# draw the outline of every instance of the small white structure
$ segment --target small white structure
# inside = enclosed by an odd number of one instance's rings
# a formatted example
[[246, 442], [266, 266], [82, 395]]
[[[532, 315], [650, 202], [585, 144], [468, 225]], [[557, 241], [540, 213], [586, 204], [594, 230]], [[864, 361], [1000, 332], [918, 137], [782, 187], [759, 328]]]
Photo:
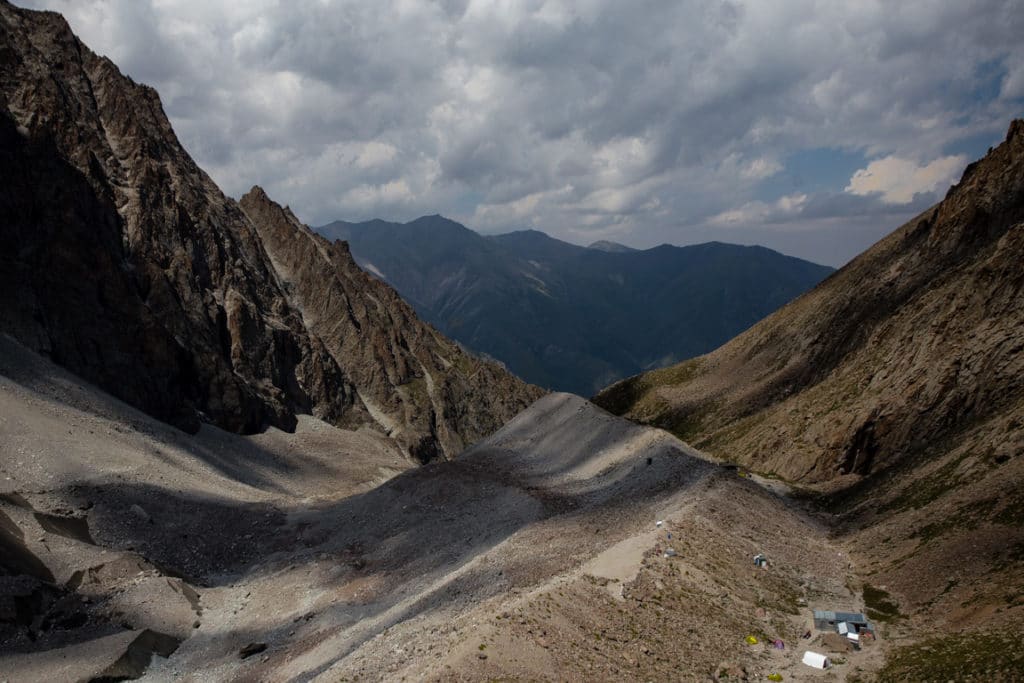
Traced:
[[660, 520], [656, 521], [656, 527], [660, 528], [661, 527], [663, 526], [664, 522], [663, 520]]
[[672, 548], [667, 548], [664, 553], [664, 557], [667, 558], [675, 557], [677, 555], [676, 551]]
[[802, 663], [816, 669], [826, 669], [830, 667], [830, 661], [826, 655], [821, 654], [810, 651], [806, 651], [803, 656]]
[[847, 632], [846, 636], [849, 640], [855, 643], [859, 643], [860, 637], [858, 633], [852, 631], [848, 633]]
[[851, 631], [856, 632], [855, 629], [851, 629], [849, 622], [841, 622], [836, 625], [837, 632], [841, 635], [848, 635]]

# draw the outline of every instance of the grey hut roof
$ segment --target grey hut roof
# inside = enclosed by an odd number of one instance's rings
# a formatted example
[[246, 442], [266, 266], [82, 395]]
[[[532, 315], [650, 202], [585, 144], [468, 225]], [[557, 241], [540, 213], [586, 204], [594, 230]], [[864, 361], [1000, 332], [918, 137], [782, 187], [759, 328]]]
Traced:
[[815, 621], [841, 622], [848, 622], [858, 624], [865, 624], [869, 621], [864, 614], [860, 613], [838, 612], [834, 611], [814, 610], [814, 617]]

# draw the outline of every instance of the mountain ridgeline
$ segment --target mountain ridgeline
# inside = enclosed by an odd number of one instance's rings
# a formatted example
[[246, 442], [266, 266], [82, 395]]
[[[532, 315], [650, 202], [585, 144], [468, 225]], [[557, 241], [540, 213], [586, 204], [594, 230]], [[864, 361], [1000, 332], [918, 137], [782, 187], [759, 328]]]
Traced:
[[486, 237], [442, 216], [427, 216], [402, 225], [378, 220], [361, 223], [336, 222], [317, 228], [322, 235], [348, 241], [356, 261], [394, 286], [425, 319], [462, 344], [500, 360], [525, 380], [545, 387], [589, 395], [618, 379], [710, 351], [811, 287], [832, 272], [830, 268], [780, 254], [765, 248], [712, 243], [686, 247], [663, 246], [640, 251], [610, 242], [598, 242], [584, 249], [533, 230]]
[[422, 460], [451, 455], [498, 427], [541, 394], [495, 365], [475, 359], [418, 319], [390, 287], [360, 272], [345, 248], [313, 234], [258, 190], [242, 206], [224, 195], [179, 144], [155, 91], [124, 76], [113, 63], [84, 47], [58, 13], [22, 11], [3, 1], [0, 5], [0, 225], [0, 330], [136, 407], [192, 432], [204, 421], [234, 432], [251, 433], [267, 426], [294, 429], [297, 413], [308, 413], [342, 427], [374, 426], [387, 432], [409, 454]]
[[[595, 400], [613, 412], [665, 427], [698, 445], [722, 449], [747, 463], [794, 480], [821, 481], [852, 473], [866, 475], [890, 468], [929, 450], [953, 448], [966, 437], [975, 442], [981, 431], [997, 428], [988, 440], [996, 453], [1005, 450], [1006, 440], [998, 437], [1002, 416], [1021, 411], [1024, 389], [1024, 225], [1024, 122], [1015, 120], [1002, 144], [968, 167], [944, 199], [870, 248], [819, 286], [712, 353], [669, 368], [633, 377], [605, 389]], [[1020, 435], [1011, 423], [1009, 434]]]
[[[957, 628], [1020, 626], [1020, 573], [1024, 555], [1024, 190], [1024, 120], [1012, 122], [1004, 142], [967, 168], [943, 200], [895, 231], [814, 289], [714, 352], [679, 365], [632, 377], [603, 390], [594, 400], [608, 411], [667, 429], [709, 453], [816, 489], [839, 539], [846, 539], [874, 580], [902, 596], [901, 612], [921, 615], [930, 628], [948, 622]], [[891, 680], [922, 680], [909, 675]]]
[[[835, 668], [821, 676], [848, 681], [1021, 680], [1024, 611], [1024, 121], [1013, 121], [1005, 141], [968, 169], [943, 200], [786, 305], [830, 270], [762, 249], [715, 244], [637, 251], [607, 241], [580, 248], [531, 231], [486, 238], [435, 215], [407, 224], [333, 224], [318, 235], [256, 186], [238, 201], [226, 197], [180, 146], [154, 90], [135, 83], [78, 41], [60, 16], [0, 2], [0, 679], [18, 681], [186, 680], [197, 675], [213, 680], [806, 680], [805, 651], [827, 652]], [[468, 346], [482, 348], [540, 383], [591, 390], [605, 379], [699, 353], [749, 327], [713, 352], [614, 383], [589, 401], [528, 385], [417, 318], [413, 305]], [[876, 630], [853, 645], [830, 628], [808, 628], [818, 609], [865, 612]]]

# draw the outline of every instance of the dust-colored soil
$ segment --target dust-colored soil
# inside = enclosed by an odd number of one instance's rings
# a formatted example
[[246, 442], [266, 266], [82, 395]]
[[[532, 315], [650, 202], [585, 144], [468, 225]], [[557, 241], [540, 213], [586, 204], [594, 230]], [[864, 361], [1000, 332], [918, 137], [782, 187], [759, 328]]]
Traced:
[[[0, 494], [0, 542], [18, 551], [14, 568], [25, 584], [4, 594], [10, 603], [34, 606], [28, 619], [4, 621], [1, 668], [10, 681], [33, 680], [40, 671], [61, 671], [59, 678], [88, 678], [138, 660], [150, 680], [703, 680], [719, 674], [761, 676], [780, 671], [788, 681], [820, 675], [798, 663], [803, 650], [820, 646], [800, 638], [810, 625], [810, 607], [860, 609], [856, 569], [820, 526], [781, 496], [714, 463], [665, 432], [628, 423], [566, 393], [546, 397], [455, 461], [414, 468], [387, 440], [374, 432], [348, 432], [305, 417], [296, 432], [237, 437], [206, 426], [193, 438], [149, 419], [4, 339], [0, 367]], [[829, 675], [875, 669], [885, 641], [845, 658]], [[174, 647], [132, 636], [146, 629], [173, 638]], [[755, 569], [751, 557], [761, 551], [771, 559], [768, 569]], [[787, 649], [770, 648], [778, 638]]]

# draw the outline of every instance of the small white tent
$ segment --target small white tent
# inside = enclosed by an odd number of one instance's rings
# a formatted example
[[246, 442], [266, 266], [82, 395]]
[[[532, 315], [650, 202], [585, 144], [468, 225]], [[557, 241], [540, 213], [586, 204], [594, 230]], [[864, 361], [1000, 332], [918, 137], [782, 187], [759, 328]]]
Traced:
[[830, 666], [830, 662], [827, 656], [810, 651], [806, 651], [803, 656], [802, 663], [817, 669], [826, 669]]

